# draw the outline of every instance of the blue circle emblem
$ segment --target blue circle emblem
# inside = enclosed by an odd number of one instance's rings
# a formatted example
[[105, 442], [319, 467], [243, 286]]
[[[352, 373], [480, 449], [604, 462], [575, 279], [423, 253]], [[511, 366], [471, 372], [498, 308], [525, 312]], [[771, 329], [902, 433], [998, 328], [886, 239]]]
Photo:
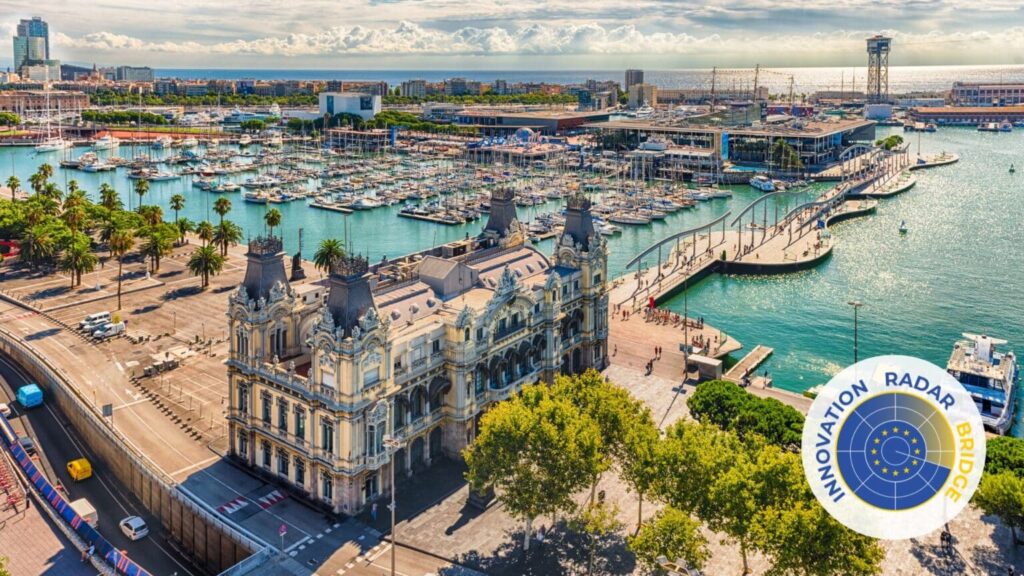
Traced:
[[836, 444], [836, 464], [845, 483], [856, 496], [865, 502], [880, 509], [895, 511], [910, 509], [927, 502], [941, 490], [952, 471], [956, 452], [953, 433], [947, 421], [932, 404], [916, 396], [899, 392], [875, 395], [854, 408], [841, 427]]

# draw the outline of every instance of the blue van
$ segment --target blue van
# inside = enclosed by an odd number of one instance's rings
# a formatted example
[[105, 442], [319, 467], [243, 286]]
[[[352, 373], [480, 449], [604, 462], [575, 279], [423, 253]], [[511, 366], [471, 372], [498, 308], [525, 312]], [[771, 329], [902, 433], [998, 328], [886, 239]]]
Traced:
[[30, 408], [41, 405], [43, 402], [43, 393], [37, 384], [29, 384], [19, 388], [16, 395], [19, 403], [25, 408]]

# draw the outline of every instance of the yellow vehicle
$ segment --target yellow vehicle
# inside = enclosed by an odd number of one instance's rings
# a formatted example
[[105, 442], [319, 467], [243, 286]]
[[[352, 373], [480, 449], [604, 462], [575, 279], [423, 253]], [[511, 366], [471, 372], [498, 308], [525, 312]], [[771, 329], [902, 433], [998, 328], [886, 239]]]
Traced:
[[73, 481], [81, 481], [90, 478], [92, 475], [92, 468], [90, 462], [84, 458], [77, 459], [67, 463], [67, 470]]

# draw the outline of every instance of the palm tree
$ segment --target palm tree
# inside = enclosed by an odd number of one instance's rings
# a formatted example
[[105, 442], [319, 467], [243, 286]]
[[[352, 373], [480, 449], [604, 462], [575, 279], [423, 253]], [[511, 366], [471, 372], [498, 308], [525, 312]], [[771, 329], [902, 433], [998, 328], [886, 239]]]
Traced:
[[111, 235], [109, 239], [109, 248], [112, 256], [117, 258], [118, 264], [118, 274], [117, 278], [118, 282], [117, 297], [119, 311], [121, 308], [122, 280], [123, 258], [134, 245], [134, 239], [130, 229], [121, 228], [115, 230]]
[[116, 190], [109, 183], [103, 183], [100, 187], [100, 204], [108, 210], [112, 212], [121, 209], [122, 203]]
[[181, 194], [174, 194], [169, 201], [170, 207], [174, 212], [176, 222], [179, 218], [179, 212], [184, 208], [186, 201], [185, 197]]
[[44, 181], [52, 177], [54, 172], [52, 167], [49, 163], [45, 163], [40, 165], [37, 172], [43, 176]]
[[228, 220], [224, 220], [215, 228], [213, 239], [214, 243], [220, 246], [222, 255], [226, 257], [227, 253], [228, 247], [232, 245], [236, 245], [242, 238], [242, 230], [238, 225]]
[[160, 268], [160, 259], [170, 253], [173, 249], [173, 237], [169, 236], [159, 227], [152, 227], [142, 232], [144, 240], [140, 250], [142, 255], [150, 260], [150, 269], [154, 272], [158, 272]]
[[148, 180], [144, 179], [141, 179], [136, 182], [134, 190], [139, 197], [139, 207], [141, 210], [144, 195], [149, 192], [150, 188], [150, 184]]
[[81, 284], [82, 274], [93, 271], [97, 262], [96, 256], [92, 253], [89, 238], [81, 233], [74, 233], [68, 241], [58, 265], [59, 270], [71, 274], [71, 288]]
[[214, 238], [214, 226], [208, 221], [204, 220], [197, 225], [195, 230], [199, 238], [203, 241], [204, 245], [208, 245], [210, 241]]
[[155, 226], [161, 222], [163, 218], [162, 209], [156, 205], [139, 206], [139, 212], [142, 216], [145, 223], [149, 226]]
[[85, 223], [87, 216], [85, 209], [81, 205], [73, 204], [62, 213], [61, 217], [72, 233], [78, 232], [82, 228]]
[[37, 224], [28, 229], [21, 238], [21, 243], [22, 257], [31, 267], [36, 268], [42, 263], [47, 261], [53, 258], [57, 252], [57, 247], [56, 240], [50, 229], [46, 226], [41, 224]]
[[175, 223], [179, 233], [178, 241], [179, 245], [184, 243], [186, 233], [190, 232], [195, 230], [195, 224], [187, 218], [178, 218]]
[[220, 218], [220, 223], [223, 223], [224, 217], [231, 209], [231, 203], [229, 199], [225, 197], [220, 197], [215, 201], [213, 209], [215, 213], [217, 213]]
[[204, 290], [209, 284], [209, 279], [211, 275], [219, 274], [223, 268], [224, 262], [224, 257], [212, 246], [203, 246], [195, 250], [188, 261], [187, 266], [194, 276], [201, 276], [202, 280], [201, 286]]
[[45, 198], [52, 200], [59, 203], [63, 195], [63, 194], [57, 185], [51, 182], [46, 182], [40, 192], [40, 195]]
[[10, 189], [11, 193], [11, 200], [14, 201], [16, 197], [16, 193], [19, 189], [21, 185], [20, 180], [15, 175], [11, 175], [7, 180], [6, 185]]
[[313, 257], [313, 261], [317, 269], [326, 272], [338, 261], [343, 258], [345, 253], [343, 243], [338, 239], [328, 238], [321, 241]]
[[281, 224], [282, 216], [279, 210], [274, 207], [265, 213], [264, 219], [269, 229], [269, 236], [273, 237], [273, 228]]
[[29, 178], [29, 183], [35, 194], [39, 195], [46, 184], [46, 178], [40, 173], [38, 172], [33, 174]]

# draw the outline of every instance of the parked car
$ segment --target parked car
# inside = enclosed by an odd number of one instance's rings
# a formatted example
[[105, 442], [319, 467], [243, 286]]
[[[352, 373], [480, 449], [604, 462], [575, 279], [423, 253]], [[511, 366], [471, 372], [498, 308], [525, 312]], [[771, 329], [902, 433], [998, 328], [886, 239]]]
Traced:
[[119, 524], [122, 533], [132, 541], [136, 541], [148, 535], [149, 532], [148, 527], [143, 519], [137, 516], [130, 516], [121, 520]]
[[93, 332], [93, 337], [99, 339], [104, 339], [124, 333], [126, 328], [126, 321], [115, 323], [107, 323]]
[[35, 444], [32, 438], [28, 437], [20, 437], [18, 441], [22, 448], [27, 454], [32, 455], [36, 453], [36, 449]]
[[79, 324], [79, 328], [87, 332], [90, 332], [96, 328], [111, 320], [111, 314], [108, 310], [87, 315]]

